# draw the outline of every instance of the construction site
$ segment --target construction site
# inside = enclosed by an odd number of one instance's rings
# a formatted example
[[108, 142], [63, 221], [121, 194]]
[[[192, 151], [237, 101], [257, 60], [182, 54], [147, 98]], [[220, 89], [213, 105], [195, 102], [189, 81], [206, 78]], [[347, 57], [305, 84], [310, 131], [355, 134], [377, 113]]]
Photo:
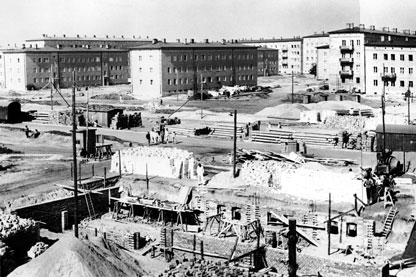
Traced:
[[416, 180], [416, 125], [410, 124], [416, 115], [416, 105], [413, 100], [352, 94], [335, 94], [322, 89], [312, 92], [308, 88], [326, 85], [313, 78], [299, 75], [295, 78], [276, 76], [259, 78], [259, 88], [208, 99], [176, 95], [148, 102], [137, 100], [131, 96], [131, 86], [125, 85], [84, 89], [41, 90], [28, 94], [6, 91], [1, 93], [0, 178], [0, 276], [299, 276], [414, 276], [416, 272], [415, 184]]

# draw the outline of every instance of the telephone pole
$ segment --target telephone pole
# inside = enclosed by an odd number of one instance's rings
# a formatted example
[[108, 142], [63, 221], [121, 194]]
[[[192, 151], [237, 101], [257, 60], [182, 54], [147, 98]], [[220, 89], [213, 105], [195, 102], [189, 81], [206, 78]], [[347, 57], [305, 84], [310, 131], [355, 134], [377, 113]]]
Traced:
[[294, 102], [294, 74], [292, 69], [292, 77], [291, 75], [292, 79], [291, 77], [292, 81], [292, 90], [291, 99], [292, 105]]
[[74, 234], [77, 239], [78, 237], [78, 190], [77, 169], [76, 136], [76, 110], [75, 103], [76, 99], [75, 95], [76, 91], [76, 74], [74, 70], [73, 72], [72, 76], [73, 80], [72, 95], [72, 114], [73, 116], [72, 121], [73, 119], [72, 126], [72, 135], [73, 157], [73, 171], [74, 193]]

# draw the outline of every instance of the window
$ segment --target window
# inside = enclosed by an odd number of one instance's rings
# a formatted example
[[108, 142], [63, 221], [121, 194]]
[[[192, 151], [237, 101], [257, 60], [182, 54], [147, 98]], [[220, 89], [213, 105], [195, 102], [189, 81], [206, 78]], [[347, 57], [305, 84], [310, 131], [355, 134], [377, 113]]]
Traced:
[[409, 68], [409, 74], [413, 74], [413, 68]]
[[391, 54], [391, 60], [393, 60], [394, 62], [395, 58], [395, 54]]
[[400, 67], [400, 73], [403, 74], [404, 74], [404, 68], [402, 67]]
[[359, 84], [360, 82], [360, 77], [356, 77], [356, 83]]
[[201, 55], [201, 60], [205, 60], [205, 55]]
[[388, 73], [388, 67], [384, 67], [384, 73]]
[[33, 68], [33, 73], [37, 73], [37, 68]]
[[241, 208], [237, 207], [232, 207], [231, 212], [232, 214], [232, 218], [230, 219], [235, 220], [241, 220]]
[[113, 62], [114, 60], [114, 58], [113, 57], [109, 57], [109, 62]]
[[395, 68], [393, 67], [391, 67], [391, 73], [395, 74], [393, 73], [395, 73]]
[[356, 44], [357, 43], [356, 45], [359, 46], [360, 44], [360, 40], [357, 40]]
[[374, 86], [378, 86], [378, 80], [373, 80], [373, 84]]
[[356, 54], [357, 58], [360, 58], [360, 52], [357, 52]]
[[140, 78], [139, 83], [141, 86], [142, 84], [142, 80]]
[[342, 46], [345, 46], [346, 44], [346, 40], [342, 40]]
[[96, 57], [95, 61], [98, 62], [100, 62], [100, 57]]
[[140, 56], [138, 57], [139, 61], [142, 61], [142, 56]]
[[37, 78], [34, 78], [33, 81], [35, 83], [37, 83]]
[[377, 53], [374, 53], [373, 55], [373, 59], [376, 60], [377, 60]]
[[394, 87], [395, 87], [395, 81], [391, 81], [391, 86]]
[[197, 62], [198, 59], [198, 55], [195, 55], [194, 58]]
[[183, 55], [183, 60], [186, 61], [187, 59], [187, 55]]
[[384, 54], [384, 60], [388, 60], [388, 54]]
[[378, 68], [379, 67], [375, 66], [373, 68], [374, 73], [377, 73], [378, 72]]
[[413, 55], [411, 54], [409, 54], [408, 59], [409, 57], [409, 61], [413, 61]]
[[153, 80], [150, 80], [150, 85], [153, 85]]
[[173, 61], [177, 61], [177, 56], [175, 55], [173, 55], [172, 58]]
[[173, 79], [173, 85], [177, 85], [177, 79]]
[[413, 81], [409, 81], [409, 87], [413, 87]]
[[356, 237], [357, 235], [357, 224], [355, 223], [347, 223], [346, 227], [347, 231], [346, 229], [346, 235], [349, 237]]
[[404, 81], [400, 81], [400, 87], [404, 87], [405, 83]]
[[403, 61], [404, 61], [404, 54], [400, 54], [400, 60]]
[[151, 66], [149, 69], [150, 72], [153, 72], [153, 68]]

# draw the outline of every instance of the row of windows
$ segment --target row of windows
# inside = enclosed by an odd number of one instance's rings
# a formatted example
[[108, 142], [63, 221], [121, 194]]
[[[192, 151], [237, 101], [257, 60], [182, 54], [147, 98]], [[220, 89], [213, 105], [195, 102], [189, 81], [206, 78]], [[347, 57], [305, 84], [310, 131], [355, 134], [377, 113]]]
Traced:
[[[385, 82], [385, 86], [389, 86], [389, 83], [393, 87], [395, 87], [396, 83], [395, 81], [391, 81], [391, 82]], [[400, 87], [405, 87], [405, 81], [402, 80], [400, 81], [399, 82]], [[373, 80], [373, 84], [374, 86], [378, 86], [379, 83], [378, 80]], [[408, 87], [413, 87], [413, 81], [408, 81]]]
[[[396, 58], [396, 54], [390, 54], [390, 60], [394, 61]], [[400, 54], [399, 57], [401, 61], [405, 61], [405, 54]], [[384, 53], [383, 56], [384, 60], [389, 60], [389, 54]], [[408, 61], [413, 61], [413, 56], [412, 54], [408, 54]], [[373, 60], [377, 60], [378, 59], [378, 55], [377, 53], [373, 53]]]
[[[346, 46], [347, 45], [347, 41], [346, 40], [342, 40], [342, 46]], [[361, 42], [361, 40], [356, 40], [356, 45], [359, 46]], [[354, 40], [350, 40], [350, 44], [348, 45], [354, 46]]]
[[[228, 56], [228, 60], [232, 60], [233, 56], [231, 54], [225, 55], [227, 54], [218, 54], [214, 55], [208, 54], [201, 54], [197, 55], [194, 55], [194, 60], [214, 60], [212, 59], [219, 60], [226, 60]], [[182, 54], [184, 55], [172, 55], [171, 58], [172, 61], [185, 61], [190, 60], [192, 59], [192, 55]], [[254, 59], [254, 54], [234, 54], [235, 58], [239, 60], [245, 60]], [[141, 61], [143, 60], [143, 56], [139, 55], [141, 56], [138, 56], [138, 60]], [[149, 55], [149, 60], [153, 60], [153, 55]]]
[[[405, 69], [404, 67], [400, 67], [400, 74], [404, 74], [405, 73]], [[391, 67], [390, 69], [390, 73], [396, 73], [395, 67]], [[376, 73], [378, 73], [378, 67], [376, 66], [373, 67], [373, 72]], [[413, 74], [413, 68], [411, 67], [408, 68], [408, 73], [411, 74]], [[388, 73], [389, 72], [389, 68], [388, 67], [384, 67], [384, 73]]]
[[100, 62], [100, 57], [93, 57], [79, 58], [81, 57], [75, 58], [74, 57], [70, 58], [69, 57], [67, 58], [61, 57], [60, 60], [60, 62], [68, 62], [66, 63], [75, 62]]

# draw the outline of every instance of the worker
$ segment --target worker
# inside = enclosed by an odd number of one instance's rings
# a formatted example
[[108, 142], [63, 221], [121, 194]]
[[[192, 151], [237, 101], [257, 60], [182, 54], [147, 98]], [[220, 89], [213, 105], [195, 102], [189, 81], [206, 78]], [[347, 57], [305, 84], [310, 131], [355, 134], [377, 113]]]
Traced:
[[363, 172], [363, 185], [366, 189], [367, 200], [367, 204], [370, 205], [373, 203], [373, 199], [374, 189], [375, 184], [373, 179], [371, 176], [371, 170], [367, 170]]
[[149, 147], [150, 146], [150, 142], [151, 138], [149, 130], [146, 135], [146, 138], [148, 142]]
[[33, 135], [34, 138], [38, 138], [40, 134], [40, 132], [36, 129], [35, 128], [35, 133]]
[[31, 137], [33, 132], [29, 129], [27, 125], [25, 127], [25, 134], [27, 138], [30, 138]]
[[349, 136], [350, 136], [347, 131], [344, 131], [342, 134], [342, 148], [347, 148], [347, 145], [349, 140]]
[[175, 144], [176, 142], [176, 133], [174, 130], [172, 133], [172, 143]]
[[205, 183], [204, 178], [203, 174], [204, 176], [204, 169], [202, 165], [200, 164], [202, 163], [198, 163], [197, 169], [196, 172], [197, 170], [198, 185], [204, 185]]

